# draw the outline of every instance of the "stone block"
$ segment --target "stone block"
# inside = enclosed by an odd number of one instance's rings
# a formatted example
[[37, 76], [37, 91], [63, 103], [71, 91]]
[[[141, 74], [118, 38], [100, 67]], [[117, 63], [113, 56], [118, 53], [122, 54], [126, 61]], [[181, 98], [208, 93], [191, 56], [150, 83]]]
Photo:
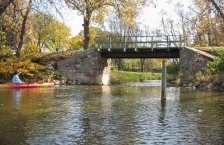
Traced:
[[[108, 77], [110, 72], [110, 59], [104, 58], [101, 57], [100, 52], [96, 52], [98, 51], [95, 49], [91, 49], [89, 50], [84, 52], [80, 54], [67, 59], [62, 61], [58, 63], [58, 71], [64, 76], [68, 79], [73, 81], [74, 84], [104, 84], [108, 85], [110, 81], [110, 78]], [[65, 69], [66, 67], [69, 71], [66, 73], [65, 74]]]

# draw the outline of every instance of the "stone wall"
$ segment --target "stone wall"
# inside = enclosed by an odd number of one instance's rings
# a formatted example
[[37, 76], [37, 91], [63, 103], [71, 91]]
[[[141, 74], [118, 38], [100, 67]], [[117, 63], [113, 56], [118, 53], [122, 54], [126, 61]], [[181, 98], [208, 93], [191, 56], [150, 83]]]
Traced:
[[188, 78], [190, 79], [195, 77], [195, 75], [198, 71], [202, 71], [206, 70], [206, 63], [209, 61], [211, 61], [216, 57], [212, 55], [202, 51], [195, 49], [196, 48], [185, 47], [180, 50], [180, 71], [183, 77]]
[[111, 60], [106, 58], [102, 58], [100, 53], [99, 51], [98, 53], [96, 49], [91, 49], [89, 50], [84, 52], [80, 54], [64, 60], [60, 62], [57, 64], [59, 72], [68, 79], [71, 83], [76, 84], [96, 84], [109, 85], [110, 83], [110, 72]]

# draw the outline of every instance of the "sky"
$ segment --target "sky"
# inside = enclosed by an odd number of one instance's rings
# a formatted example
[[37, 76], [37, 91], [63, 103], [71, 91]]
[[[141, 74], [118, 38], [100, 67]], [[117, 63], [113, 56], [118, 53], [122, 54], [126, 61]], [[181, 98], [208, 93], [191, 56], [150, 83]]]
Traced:
[[62, 18], [59, 14], [56, 13], [56, 18], [60, 21], [66, 24], [71, 30], [72, 36], [74, 36], [78, 35], [78, 34], [82, 29], [83, 31], [83, 25], [82, 27], [83, 21], [83, 16], [81, 16], [77, 15], [77, 11], [72, 10], [68, 9], [69, 10], [63, 10]]
[[[169, 0], [157, 0], [157, 4], [156, 7], [152, 6], [146, 7], [144, 8], [143, 13], [138, 20], [141, 24], [149, 26], [150, 29], [158, 28], [160, 25], [161, 17], [160, 15], [162, 14], [159, 14], [161, 10], [165, 11], [165, 12], [169, 13], [170, 16], [174, 18], [175, 17], [175, 10], [174, 6], [177, 1], [181, 1], [179, 0], [174, 0], [168, 4], [166, 1], [171, 1]], [[72, 32], [72, 36], [76, 36], [83, 28], [82, 23], [83, 25], [83, 16], [78, 16], [76, 11], [68, 9], [64, 9], [62, 13], [63, 18], [60, 17], [59, 14], [56, 13], [56, 17], [59, 21], [63, 22], [70, 28]], [[188, 5], [188, 1], [185, 1], [184, 4], [187, 5]]]

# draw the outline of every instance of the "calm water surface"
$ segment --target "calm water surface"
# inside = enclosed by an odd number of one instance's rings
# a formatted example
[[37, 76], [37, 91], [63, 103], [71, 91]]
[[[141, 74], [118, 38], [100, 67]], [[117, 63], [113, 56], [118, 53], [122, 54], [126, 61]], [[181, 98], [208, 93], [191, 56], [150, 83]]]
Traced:
[[69, 86], [63, 86], [51, 88], [27, 89], [19, 89], [15, 90], [7, 89], [0, 89], [0, 145], [21, 144], [41, 145], [43, 144], [50, 145], [55, 144], [62, 145], [71, 145], [75, 144], [82, 145], [105, 145], [126, 144], [130, 145], [135, 144], [190, 144], [194, 145], [201, 144], [224, 144], [224, 116], [224, 90], [215, 91], [213, 90], [200, 90], [189, 88], [177, 88], [173, 87], [167, 88], [167, 103], [161, 103], [160, 98], [160, 81], [152, 81], [144, 83], [127, 84], [120, 86], [83, 86], [79, 85]]

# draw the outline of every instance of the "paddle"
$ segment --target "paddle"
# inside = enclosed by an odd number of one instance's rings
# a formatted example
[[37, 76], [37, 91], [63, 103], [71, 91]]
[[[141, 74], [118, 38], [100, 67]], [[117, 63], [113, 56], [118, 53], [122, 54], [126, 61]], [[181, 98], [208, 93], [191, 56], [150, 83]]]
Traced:
[[43, 82], [36, 82], [36, 84], [43, 84]]

